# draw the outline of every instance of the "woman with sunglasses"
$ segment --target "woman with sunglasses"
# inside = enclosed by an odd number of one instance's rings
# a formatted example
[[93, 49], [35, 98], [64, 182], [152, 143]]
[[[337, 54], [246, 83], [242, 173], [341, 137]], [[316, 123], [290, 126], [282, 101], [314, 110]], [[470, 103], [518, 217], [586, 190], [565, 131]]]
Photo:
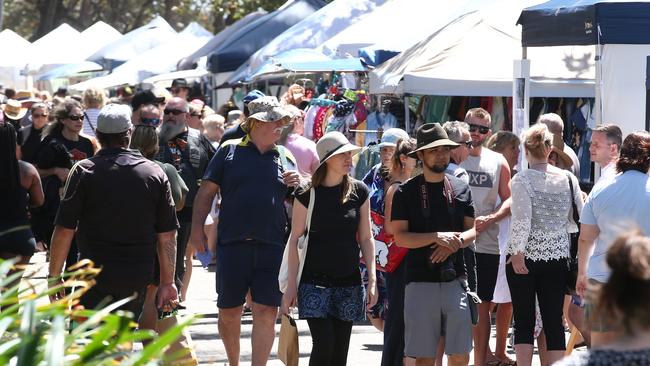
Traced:
[[31, 163], [35, 163], [37, 155], [41, 145], [42, 133], [45, 127], [48, 123], [48, 119], [50, 112], [50, 110], [47, 104], [41, 102], [32, 104], [30, 109], [30, 113], [32, 124], [21, 128], [19, 132], [22, 141], [21, 150], [22, 160]]
[[[70, 169], [77, 162], [93, 156], [95, 151], [92, 141], [88, 138], [81, 135], [84, 116], [81, 104], [77, 101], [72, 99], [66, 99], [63, 103], [59, 104], [55, 111], [55, 121], [47, 126], [43, 132], [43, 139], [35, 162], [42, 180], [43, 189], [45, 194], [45, 203], [40, 211], [34, 218], [35, 230], [39, 239], [49, 244], [53, 229], [53, 223], [59, 206], [61, 194]], [[66, 263], [67, 268], [77, 261], [77, 250], [75, 241], [73, 241]]]

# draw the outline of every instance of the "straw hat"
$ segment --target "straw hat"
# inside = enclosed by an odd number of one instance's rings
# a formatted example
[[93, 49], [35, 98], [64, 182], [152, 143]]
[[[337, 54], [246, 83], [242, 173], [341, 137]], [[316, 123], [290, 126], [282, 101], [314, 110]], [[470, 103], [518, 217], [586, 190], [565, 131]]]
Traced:
[[316, 144], [316, 149], [319, 159], [319, 167], [323, 165], [328, 159], [335, 155], [347, 152], [351, 152], [355, 154], [361, 150], [361, 147], [351, 144], [345, 136], [340, 132], [336, 131], [332, 131], [325, 134]]
[[27, 112], [27, 108], [22, 107], [22, 103], [17, 100], [11, 99], [7, 101], [7, 102], [4, 108], [4, 115], [8, 118], [14, 120], [19, 120], [23, 118]]

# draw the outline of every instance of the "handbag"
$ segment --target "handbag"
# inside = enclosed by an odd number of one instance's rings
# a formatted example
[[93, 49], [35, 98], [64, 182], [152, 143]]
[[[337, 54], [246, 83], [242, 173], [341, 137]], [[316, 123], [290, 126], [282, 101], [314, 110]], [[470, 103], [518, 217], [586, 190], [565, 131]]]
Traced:
[[[371, 210], [371, 223], [375, 246], [375, 255], [376, 269], [383, 272], [393, 272], [402, 262], [408, 253], [408, 249], [406, 248], [400, 247], [395, 244], [393, 236], [387, 233], [384, 228], [385, 219], [384, 216]], [[365, 263], [363, 256], [360, 257], [361, 263]]]
[[279, 337], [277, 354], [279, 359], [287, 366], [298, 366], [299, 356], [299, 351], [298, 330], [294, 319], [290, 316], [282, 313], [280, 334]]
[[[312, 214], [314, 206], [315, 196], [315, 190], [312, 186], [310, 190], [310, 197], [306, 219], [306, 229], [303, 235], [298, 240], [297, 246], [298, 252], [298, 257], [299, 263], [296, 284], [299, 284], [304, 265], [307, 252], [308, 240], [310, 230]], [[288, 285], [289, 267], [289, 241], [285, 246], [282, 260], [278, 276], [279, 288], [282, 293], [285, 293]]]
[[570, 256], [567, 263], [568, 275], [566, 288], [565, 292], [568, 294], [576, 294], [576, 286], [578, 270], [578, 261], [577, 257], [579, 233], [580, 233], [580, 226], [579, 215], [574, 198], [574, 190], [570, 174], [567, 174], [571, 196], [572, 209], [573, 219], [578, 227], [578, 232], [569, 234], [570, 236]]

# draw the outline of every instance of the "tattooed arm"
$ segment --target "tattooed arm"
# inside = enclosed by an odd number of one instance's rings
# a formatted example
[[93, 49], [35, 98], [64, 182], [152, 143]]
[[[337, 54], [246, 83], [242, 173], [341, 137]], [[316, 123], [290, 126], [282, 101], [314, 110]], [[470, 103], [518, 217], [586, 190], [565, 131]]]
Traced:
[[174, 308], [178, 302], [178, 294], [177, 289], [174, 283], [174, 276], [177, 246], [176, 239], [176, 230], [158, 234], [157, 253], [160, 265], [160, 283], [157, 296], [157, 305], [160, 310], [165, 307], [164, 311], [171, 311], [166, 307]]

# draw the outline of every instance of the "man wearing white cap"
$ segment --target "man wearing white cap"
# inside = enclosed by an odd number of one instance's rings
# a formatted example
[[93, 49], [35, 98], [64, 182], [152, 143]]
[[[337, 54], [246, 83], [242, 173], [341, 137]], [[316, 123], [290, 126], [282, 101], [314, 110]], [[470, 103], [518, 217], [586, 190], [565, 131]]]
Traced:
[[[131, 134], [131, 109], [125, 105], [109, 104], [101, 109], [97, 122], [96, 135], [103, 148], [92, 158], [83, 160], [74, 165], [67, 181], [63, 198], [55, 221], [56, 225], [51, 244], [51, 255], [48, 277], [56, 278], [60, 275], [75, 232], [80, 257], [90, 259], [104, 268], [97, 278], [97, 284], [82, 296], [80, 304], [92, 309], [108, 297], [117, 300], [136, 294], [136, 298], [121, 308], [131, 311], [137, 320], [142, 309], [146, 287], [154, 272], [154, 250], [156, 250], [160, 264], [160, 286], [158, 290], [157, 305], [162, 311], [169, 312], [178, 304], [178, 296], [174, 281], [177, 221], [169, 183], [166, 175], [157, 164], [145, 158], [136, 150], [128, 150]], [[54, 294], [51, 299], [56, 300], [63, 294]], [[57, 286], [61, 281], [52, 281]]]
[[242, 309], [249, 289], [253, 300], [252, 365], [266, 365], [275, 336], [275, 321], [282, 296], [278, 287], [278, 275], [286, 240], [286, 216], [284, 201], [293, 187], [299, 186], [300, 178], [295, 161], [289, 150], [276, 144], [290, 120], [291, 114], [283, 109], [275, 97], [260, 97], [247, 104], [251, 114], [244, 123], [245, 137], [224, 141], [207, 168], [194, 203], [190, 242], [198, 252], [204, 252], [207, 239], [204, 233], [203, 226], [216, 193], [220, 193], [222, 198], [217, 229], [217, 286], [219, 315], [218, 322], [219, 335], [224, 344], [230, 365], [239, 365], [239, 358]]

